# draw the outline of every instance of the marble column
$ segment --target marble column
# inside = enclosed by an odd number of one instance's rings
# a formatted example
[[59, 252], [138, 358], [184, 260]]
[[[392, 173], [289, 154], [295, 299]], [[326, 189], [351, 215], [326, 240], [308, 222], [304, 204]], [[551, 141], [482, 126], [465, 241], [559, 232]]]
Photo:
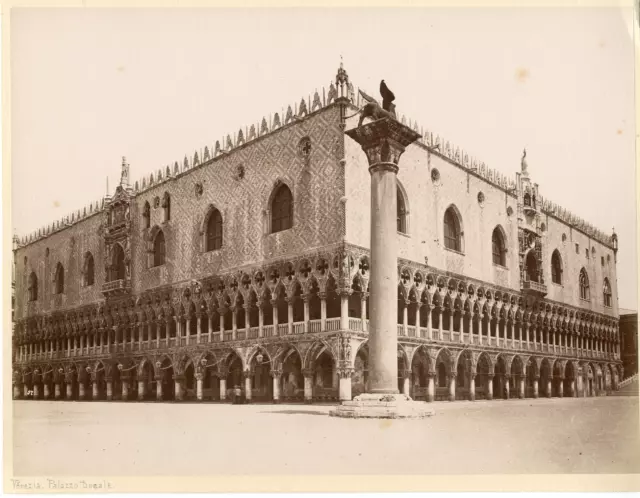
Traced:
[[73, 397], [72, 384], [71, 382], [67, 382], [66, 385], [66, 398], [67, 400], [71, 400]]
[[350, 330], [349, 329], [348, 302], [348, 298], [351, 291], [350, 289], [342, 289], [340, 292], [341, 312], [340, 317], [340, 329], [344, 331]]
[[49, 399], [51, 394], [50, 392], [50, 388], [48, 383], [44, 383], [44, 388], [43, 386], [44, 394], [44, 399]]
[[521, 375], [518, 380], [519, 382], [519, 389], [518, 396], [521, 400], [525, 398], [525, 376]]
[[220, 401], [225, 401], [226, 399], [226, 378], [222, 376], [221, 376], [219, 380], [220, 390]]
[[162, 379], [163, 378], [159, 376], [155, 378], [156, 382], [156, 400], [160, 402], [163, 398]]
[[251, 401], [252, 397], [252, 390], [251, 375], [250, 371], [245, 371], [243, 374], [244, 378], [245, 388], [245, 399], [247, 403]]
[[362, 327], [362, 331], [365, 332], [367, 331], [366, 312], [367, 314], [367, 301], [368, 293], [366, 292], [362, 292], [361, 295], [361, 313]]
[[475, 388], [476, 390], [475, 381], [476, 375], [475, 373], [471, 373], [470, 377], [469, 392], [469, 400], [471, 401], [475, 401]]
[[504, 399], [508, 400], [509, 398], [510, 400], [510, 376], [505, 375], [502, 378], [503, 389]]
[[426, 376], [428, 377], [427, 396], [427, 402], [433, 402], [435, 399], [435, 373], [430, 373]]
[[33, 390], [33, 398], [35, 399], [39, 399], [39, 385], [38, 383], [34, 383]]
[[138, 401], [143, 401], [146, 393], [146, 385], [144, 381], [139, 379], [138, 384]]
[[112, 379], [111, 381], [110, 379], [106, 381], [106, 397], [107, 401], [112, 401], [113, 399], [113, 394], [112, 383]]
[[280, 401], [280, 388], [281, 372], [271, 372], [271, 374], [273, 378], [273, 403], [279, 403]]
[[61, 397], [61, 386], [59, 382], [56, 382], [54, 388], [54, 398], [56, 399], [60, 399]]
[[449, 377], [449, 389], [448, 400], [451, 401], [455, 401], [456, 399], [456, 382], [457, 374], [455, 373], [451, 373]]
[[339, 379], [339, 401], [350, 401], [352, 398], [352, 375], [353, 371], [349, 368], [345, 368], [338, 371]]
[[[84, 382], [79, 382], [79, 398], [80, 400], [84, 400], [85, 398], [85, 387]], [[34, 388], [35, 390], [35, 385]]]
[[313, 372], [309, 370], [303, 371], [304, 379], [304, 399], [305, 403], [312, 403], [313, 397], [313, 387], [312, 383], [313, 379]]
[[195, 374], [196, 380], [196, 396], [198, 401], [202, 401], [203, 399], [203, 374], [199, 372]]
[[547, 381], [546, 397], [549, 398], [552, 396], [552, 381], [550, 377], [549, 377]]
[[533, 398], [538, 398], [539, 396], [539, 387], [538, 385], [539, 381], [538, 377], [535, 377], [533, 381]]
[[183, 380], [180, 378], [174, 378], [175, 397], [175, 401], [182, 401], [184, 397], [183, 386]]
[[122, 379], [121, 383], [122, 385], [122, 401], [128, 401], [129, 393], [129, 380], [127, 379]]
[[563, 392], [563, 378], [559, 378], [558, 381], [558, 397], [562, 398], [564, 393]]
[[403, 394], [407, 396], [410, 396], [410, 382], [411, 378], [410, 377], [410, 373], [405, 373], [403, 381]]

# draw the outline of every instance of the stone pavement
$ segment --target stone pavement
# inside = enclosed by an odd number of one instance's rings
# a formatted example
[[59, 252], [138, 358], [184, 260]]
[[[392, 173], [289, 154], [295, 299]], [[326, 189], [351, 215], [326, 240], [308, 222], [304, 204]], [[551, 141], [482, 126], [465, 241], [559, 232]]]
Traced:
[[359, 420], [328, 417], [331, 405], [237, 405], [206, 403], [150, 403], [14, 401], [14, 471], [16, 476], [41, 475], [122, 475], [312, 474], [464, 474], [533, 473], [619, 473], [640, 472], [640, 439], [638, 397], [602, 397], [573, 399], [566, 398], [433, 403], [436, 416], [420, 420]]

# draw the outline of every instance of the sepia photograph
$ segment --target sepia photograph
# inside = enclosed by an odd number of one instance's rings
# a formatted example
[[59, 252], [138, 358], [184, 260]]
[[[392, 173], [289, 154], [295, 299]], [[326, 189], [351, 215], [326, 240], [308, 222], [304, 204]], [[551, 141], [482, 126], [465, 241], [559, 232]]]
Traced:
[[7, 493], [253, 491], [525, 490], [638, 491], [640, 468], [640, 418], [638, 368], [637, 140], [636, 57], [638, 7], [629, 1], [601, 5], [357, 7], [10, 8], [3, 17], [3, 141], [6, 278], [4, 353], [4, 489]]

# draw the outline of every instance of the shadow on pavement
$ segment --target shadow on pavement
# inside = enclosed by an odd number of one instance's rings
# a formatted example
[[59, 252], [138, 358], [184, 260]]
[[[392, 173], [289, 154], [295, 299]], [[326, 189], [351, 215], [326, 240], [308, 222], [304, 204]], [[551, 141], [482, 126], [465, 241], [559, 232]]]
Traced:
[[328, 412], [318, 411], [293, 410], [280, 410], [278, 411], [263, 411], [259, 413], [277, 414], [298, 415], [319, 415], [323, 416], [328, 417]]

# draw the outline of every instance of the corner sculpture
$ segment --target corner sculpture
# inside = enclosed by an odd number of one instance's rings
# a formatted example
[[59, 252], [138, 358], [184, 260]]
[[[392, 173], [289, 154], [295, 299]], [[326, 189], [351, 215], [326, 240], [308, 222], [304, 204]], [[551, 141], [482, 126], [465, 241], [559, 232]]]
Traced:
[[[360, 91], [367, 104], [360, 110], [361, 114], [358, 126], [344, 133], [361, 146], [367, 158], [371, 180], [371, 220], [369, 300], [370, 315], [369, 326], [369, 379], [366, 392], [352, 399], [350, 383], [341, 384], [340, 394], [341, 404], [329, 414], [338, 417], [363, 418], [424, 418], [434, 414], [434, 410], [424, 402], [413, 401], [405, 387], [400, 394], [398, 387], [398, 375], [397, 292], [398, 277], [397, 268], [397, 186], [396, 177], [400, 158], [406, 148], [420, 137], [418, 133], [397, 121], [395, 114], [395, 96], [382, 79], [380, 86], [380, 92], [383, 99], [382, 106], [374, 99]], [[341, 375], [347, 378], [354, 373], [354, 358], [349, 354], [343, 354], [340, 361]], [[372, 122], [363, 125], [364, 118], [373, 118]], [[433, 393], [434, 387], [431, 381], [428, 392]]]
[[361, 115], [358, 123], [358, 127], [362, 126], [364, 119], [367, 118], [374, 120], [385, 118], [390, 118], [396, 120], [395, 105], [393, 102], [395, 99], [395, 95], [387, 86], [383, 79], [380, 84], [380, 92], [383, 100], [382, 107], [377, 100], [370, 96], [360, 89], [359, 88], [359, 93], [367, 103], [353, 115], [346, 117], [348, 118], [352, 117], [360, 113]]

